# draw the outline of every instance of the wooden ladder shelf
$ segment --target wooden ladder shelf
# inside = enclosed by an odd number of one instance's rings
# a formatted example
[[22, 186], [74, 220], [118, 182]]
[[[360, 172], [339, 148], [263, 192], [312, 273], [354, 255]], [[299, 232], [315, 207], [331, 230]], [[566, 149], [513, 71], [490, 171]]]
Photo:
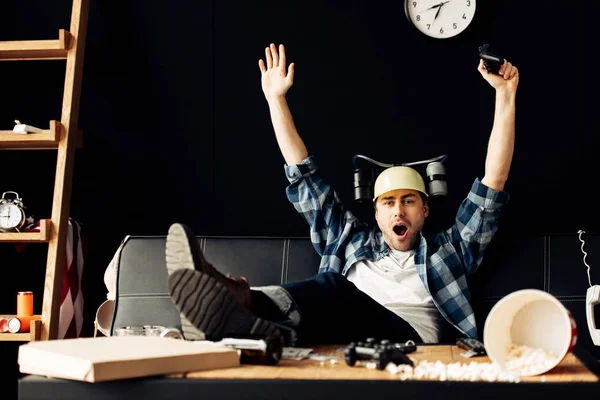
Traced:
[[48, 248], [41, 319], [32, 325], [30, 334], [0, 334], [0, 340], [23, 341], [56, 339], [58, 335], [58, 326], [63, 275], [66, 253], [68, 223], [75, 151], [76, 147], [81, 146], [81, 133], [78, 128], [83, 63], [89, 7], [89, 0], [73, 0], [69, 31], [59, 30], [58, 39], [50, 40], [20, 41], [0, 41], [0, 61], [59, 60], [66, 60], [65, 76], [62, 109], [60, 121], [50, 121], [48, 128], [39, 133], [16, 134], [11, 131], [0, 130], [0, 150], [57, 149], [57, 158], [51, 219], [40, 221], [40, 232], [22, 233], [0, 233], [0, 242], [48, 242]]

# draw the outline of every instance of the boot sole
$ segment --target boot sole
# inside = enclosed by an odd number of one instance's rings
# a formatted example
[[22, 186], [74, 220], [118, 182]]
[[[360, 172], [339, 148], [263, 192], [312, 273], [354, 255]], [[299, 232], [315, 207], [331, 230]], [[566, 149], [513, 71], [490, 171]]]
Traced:
[[215, 279], [199, 271], [188, 269], [179, 269], [169, 276], [168, 285], [170, 293], [174, 303], [178, 309], [196, 330], [204, 332], [206, 339], [216, 341], [220, 340], [229, 335], [235, 336], [242, 335], [267, 335], [280, 334], [276, 327], [270, 322], [259, 318], [241, 308], [225, 287]]
[[[195, 266], [189, 235], [188, 229], [182, 225], [177, 223], [170, 226], [166, 240], [165, 252], [167, 271], [169, 277], [176, 271], [184, 269], [191, 270], [195, 270]], [[180, 317], [183, 335], [188, 340], [205, 340], [206, 336], [204, 332], [196, 328], [186, 317], [183, 313], [180, 313]], [[197, 240], [193, 234], [193, 240]]]

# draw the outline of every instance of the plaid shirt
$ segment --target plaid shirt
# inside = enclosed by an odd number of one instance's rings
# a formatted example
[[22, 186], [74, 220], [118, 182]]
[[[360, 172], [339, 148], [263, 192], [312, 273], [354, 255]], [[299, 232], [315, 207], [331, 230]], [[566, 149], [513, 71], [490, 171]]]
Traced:
[[[509, 199], [508, 192], [492, 190], [476, 179], [467, 197], [460, 205], [453, 227], [425, 238], [421, 233], [420, 243], [414, 253], [416, 269], [423, 284], [431, 295], [436, 306], [445, 319], [460, 331], [471, 337], [477, 337], [477, 329], [466, 276], [476, 271], [481, 263], [485, 250], [498, 228], [498, 220], [501, 214], [501, 208]], [[285, 171], [290, 184], [285, 191], [289, 200], [310, 225], [310, 236], [313, 246], [321, 257], [319, 272], [336, 271], [346, 275], [352, 265], [361, 260], [376, 261], [388, 255], [389, 249], [378, 226], [371, 228], [344, 208], [334, 189], [321, 178], [317, 172], [318, 168], [313, 156], [309, 156], [299, 164], [285, 167]]]

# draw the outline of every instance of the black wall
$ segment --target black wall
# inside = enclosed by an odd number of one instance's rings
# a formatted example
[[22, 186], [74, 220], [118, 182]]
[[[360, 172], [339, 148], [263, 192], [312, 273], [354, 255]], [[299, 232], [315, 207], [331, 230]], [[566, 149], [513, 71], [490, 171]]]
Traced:
[[[485, 42], [519, 68], [516, 148], [507, 189], [512, 197], [501, 229], [517, 234], [575, 234], [579, 229], [600, 232], [600, 217], [592, 191], [597, 180], [596, 67], [590, 57], [597, 46], [596, 27], [585, 18], [599, 10], [593, 2], [567, 7], [565, 1], [479, 0], [473, 25], [455, 39], [431, 40], [412, 28], [405, 17], [402, 1], [232, 1], [174, 2], [133, 0], [91, 1], [79, 124], [84, 133], [84, 147], [77, 152], [70, 215], [82, 223], [90, 244], [86, 267], [86, 333], [90, 335], [94, 312], [107, 293], [102, 275], [121, 239], [128, 234], [163, 235], [173, 221], [187, 222], [199, 235], [308, 235], [308, 228], [285, 198], [284, 162], [276, 144], [261, 86], [257, 62], [270, 42], [286, 44], [289, 61], [296, 62], [296, 79], [288, 97], [300, 133], [338, 193], [357, 214], [371, 219], [372, 210], [352, 203], [352, 157], [359, 153], [386, 163], [410, 162], [445, 154], [450, 194], [435, 205], [428, 229], [446, 224], [476, 177], [483, 177], [487, 143], [494, 112], [494, 92], [477, 72], [477, 47]], [[0, 129], [11, 129], [14, 119], [45, 128], [51, 119], [60, 119], [65, 62], [0, 62]], [[17, 190], [34, 216], [50, 215], [56, 152], [1, 152], [0, 190]], [[72, 1], [3, 1], [0, 5], [0, 40], [55, 39], [59, 28], [68, 29]], [[36, 289], [36, 303], [41, 308], [45, 247], [35, 244], [18, 255], [12, 245], [1, 245], [0, 254], [13, 282], [2, 295], [2, 312], [10, 313], [16, 290]]]

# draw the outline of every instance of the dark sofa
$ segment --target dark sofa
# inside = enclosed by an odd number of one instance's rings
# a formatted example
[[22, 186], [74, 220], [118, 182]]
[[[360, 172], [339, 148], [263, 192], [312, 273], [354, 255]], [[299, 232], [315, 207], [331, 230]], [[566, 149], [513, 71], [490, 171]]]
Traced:
[[[519, 289], [532, 288], [543, 290], [556, 296], [573, 315], [578, 327], [578, 345], [585, 347], [595, 358], [600, 359], [600, 347], [593, 345], [587, 327], [585, 308], [585, 297], [588, 286], [587, 270], [584, 264], [578, 235], [543, 235], [521, 236], [499, 232], [488, 249], [483, 264], [470, 279], [470, 284], [479, 332], [481, 338], [486, 317], [494, 304], [504, 296]], [[117, 297], [112, 328], [130, 325], [156, 324], [166, 326], [180, 326], [179, 315], [167, 293], [164, 249], [165, 236], [128, 236], [125, 241], [120, 257], [117, 281]], [[316, 273], [319, 263], [319, 257], [308, 238], [240, 237], [197, 237], [207, 259], [219, 268], [221, 272], [246, 277], [252, 286], [258, 286], [288, 282], [307, 278]], [[595, 249], [600, 249], [600, 235], [584, 234], [585, 249], [588, 253], [587, 263], [593, 266]]]

